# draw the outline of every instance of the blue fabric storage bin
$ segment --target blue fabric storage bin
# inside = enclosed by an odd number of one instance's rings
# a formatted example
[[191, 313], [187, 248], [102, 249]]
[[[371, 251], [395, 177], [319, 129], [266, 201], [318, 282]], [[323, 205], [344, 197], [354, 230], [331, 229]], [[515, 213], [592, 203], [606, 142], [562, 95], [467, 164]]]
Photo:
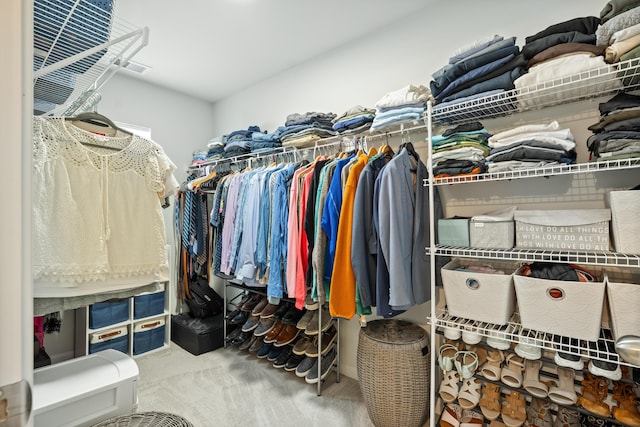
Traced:
[[95, 329], [107, 326], [126, 321], [129, 319], [129, 299], [120, 300], [120, 298], [99, 303], [92, 304], [89, 308], [89, 329]]
[[164, 312], [165, 304], [165, 295], [164, 291], [136, 296], [134, 298], [134, 319], [138, 319], [161, 314]]
[[109, 330], [91, 334], [90, 336], [89, 349], [89, 354], [94, 353], [108, 349], [114, 349], [122, 352], [128, 355], [129, 343], [127, 326], [120, 327]]
[[[34, 48], [46, 52], [52, 51], [51, 60], [46, 65], [54, 63], [95, 47], [109, 40], [112, 26], [112, 18], [113, 0], [82, 0], [74, 10], [76, 0], [34, 0]], [[78, 74], [84, 73], [92, 66], [107, 52], [105, 48], [96, 53], [82, 59], [64, 68]]]
[[134, 328], [133, 355], [138, 355], [163, 346], [165, 338], [165, 321], [164, 317], [159, 319], [154, 319], [147, 322], [143, 322], [135, 325]]

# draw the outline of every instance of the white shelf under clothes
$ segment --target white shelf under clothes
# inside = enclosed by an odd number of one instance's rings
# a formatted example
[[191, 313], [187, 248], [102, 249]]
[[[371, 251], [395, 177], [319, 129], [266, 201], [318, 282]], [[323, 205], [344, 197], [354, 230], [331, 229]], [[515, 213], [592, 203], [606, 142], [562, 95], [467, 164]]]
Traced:
[[148, 29], [137, 27], [117, 17], [115, 13], [115, 0], [34, 0], [34, 55], [33, 59], [34, 115], [71, 115], [78, 111], [87, 110], [99, 100], [99, 90], [115, 73], [124, 68], [133, 69], [136, 65], [132, 60], [139, 50], [148, 44]]

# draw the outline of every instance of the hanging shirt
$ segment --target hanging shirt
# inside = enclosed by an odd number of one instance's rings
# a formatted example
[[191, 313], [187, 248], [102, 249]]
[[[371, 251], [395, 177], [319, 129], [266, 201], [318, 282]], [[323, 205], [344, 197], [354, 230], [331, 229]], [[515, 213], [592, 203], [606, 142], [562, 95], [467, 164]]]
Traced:
[[[179, 185], [172, 174], [176, 167], [160, 147], [152, 141], [133, 135], [104, 137], [82, 130], [60, 118], [45, 118], [35, 117], [33, 125], [33, 265], [35, 297], [58, 297], [83, 295], [133, 287], [132, 283], [144, 285], [157, 280], [165, 280], [168, 274], [165, 228], [161, 204], [164, 198], [174, 192]], [[107, 151], [87, 146], [82, 143], [119, 147], [120, 151]]]

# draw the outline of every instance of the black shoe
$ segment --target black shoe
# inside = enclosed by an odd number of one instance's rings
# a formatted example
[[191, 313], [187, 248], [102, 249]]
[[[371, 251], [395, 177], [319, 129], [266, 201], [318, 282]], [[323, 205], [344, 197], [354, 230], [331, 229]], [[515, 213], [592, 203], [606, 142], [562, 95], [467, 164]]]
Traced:
[[[327, 376], [331, 369], [336, 358], [336, 351], [334, 345], [329, 352], [324, 356], [322, 358], [320, 363], [321, 367], [321, 375], [320, 379], [323, 380]], [[317, 364], [319, 359], [316, 359], [316, 362], [309, 371], [305, 377], [305, 381], [308, 383], [313, 384], [318, 382], [318, 373]]]
[[225, 317], [226, 320], [230, 320], [231, 319], [240, 313], [241, 313], [241, 311], [240, 309], [236, 309], [236, 310], [231, 311], [226, 314]]
[[238, 336], [229, 343], [232, 346], [238, 346], [251, 338], [254, 335], [250, 332], [241, 332]]
[[273, 319], [274, 318], [278, 320], [281, 320], [289, 309], [290, 309], [291, 305], [290, 303], [286, 302], [281, 302], [280, 306], [279, 307], [273, 315]]
[[245, 323], [248, 319], [250, 312], [246, 311], [242, 311], [234, 317], [229, 321], [230, 324], [235, 325], [241, 325]]
[[240, 344], [238, 348], [240, 351], [244, 351], [249, 349], [250, 348], [252, 344], [254, 344], [257, 339], [260, 339], [254, 335], [252, 335], [249, 339]]
[[284, 368], [285, 365], [287, 361], [290, 357], [292, 353], [292, 347], [293, 346], [289, 345], [283, 348], [283, 350], [275, 361], [274, 360], [273, 367], [276, 368]]
[[297, 323], [304, 314], [306, 310], [301, 310], [297, 309], [293, 304], [290, 309], [285, 313], [282, 319], [283, 322], [289, 324], [297, 324]]
[[284, 367], [285, 371], [292, 371], [296, 370], [296, 369], [301, 362], [301, 361], [305, 359], [306, 356], [303, 354], [299, 355], [295, 354], [292, 353], [290, 357], [287, 360]]
[[241, 330], [240, 328], [237, 328], [229, 332], [225, 338], [225, 342], [229, 342], [238, 337], [242, 331]]

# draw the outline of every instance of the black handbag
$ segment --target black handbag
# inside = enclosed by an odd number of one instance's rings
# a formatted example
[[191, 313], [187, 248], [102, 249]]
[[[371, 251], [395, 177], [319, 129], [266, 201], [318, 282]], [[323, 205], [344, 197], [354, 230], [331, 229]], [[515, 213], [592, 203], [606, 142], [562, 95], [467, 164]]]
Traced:
[[189, 307], [190, 310], [193, 317], [200, 318], [204, 318], [214, 316], [222, 312], [224, 302], [222, 297], [213, 289], [209, 286], [206, 278], [198, 277], [189, 280], [188, 283], [185, 294], [185, 301]]

